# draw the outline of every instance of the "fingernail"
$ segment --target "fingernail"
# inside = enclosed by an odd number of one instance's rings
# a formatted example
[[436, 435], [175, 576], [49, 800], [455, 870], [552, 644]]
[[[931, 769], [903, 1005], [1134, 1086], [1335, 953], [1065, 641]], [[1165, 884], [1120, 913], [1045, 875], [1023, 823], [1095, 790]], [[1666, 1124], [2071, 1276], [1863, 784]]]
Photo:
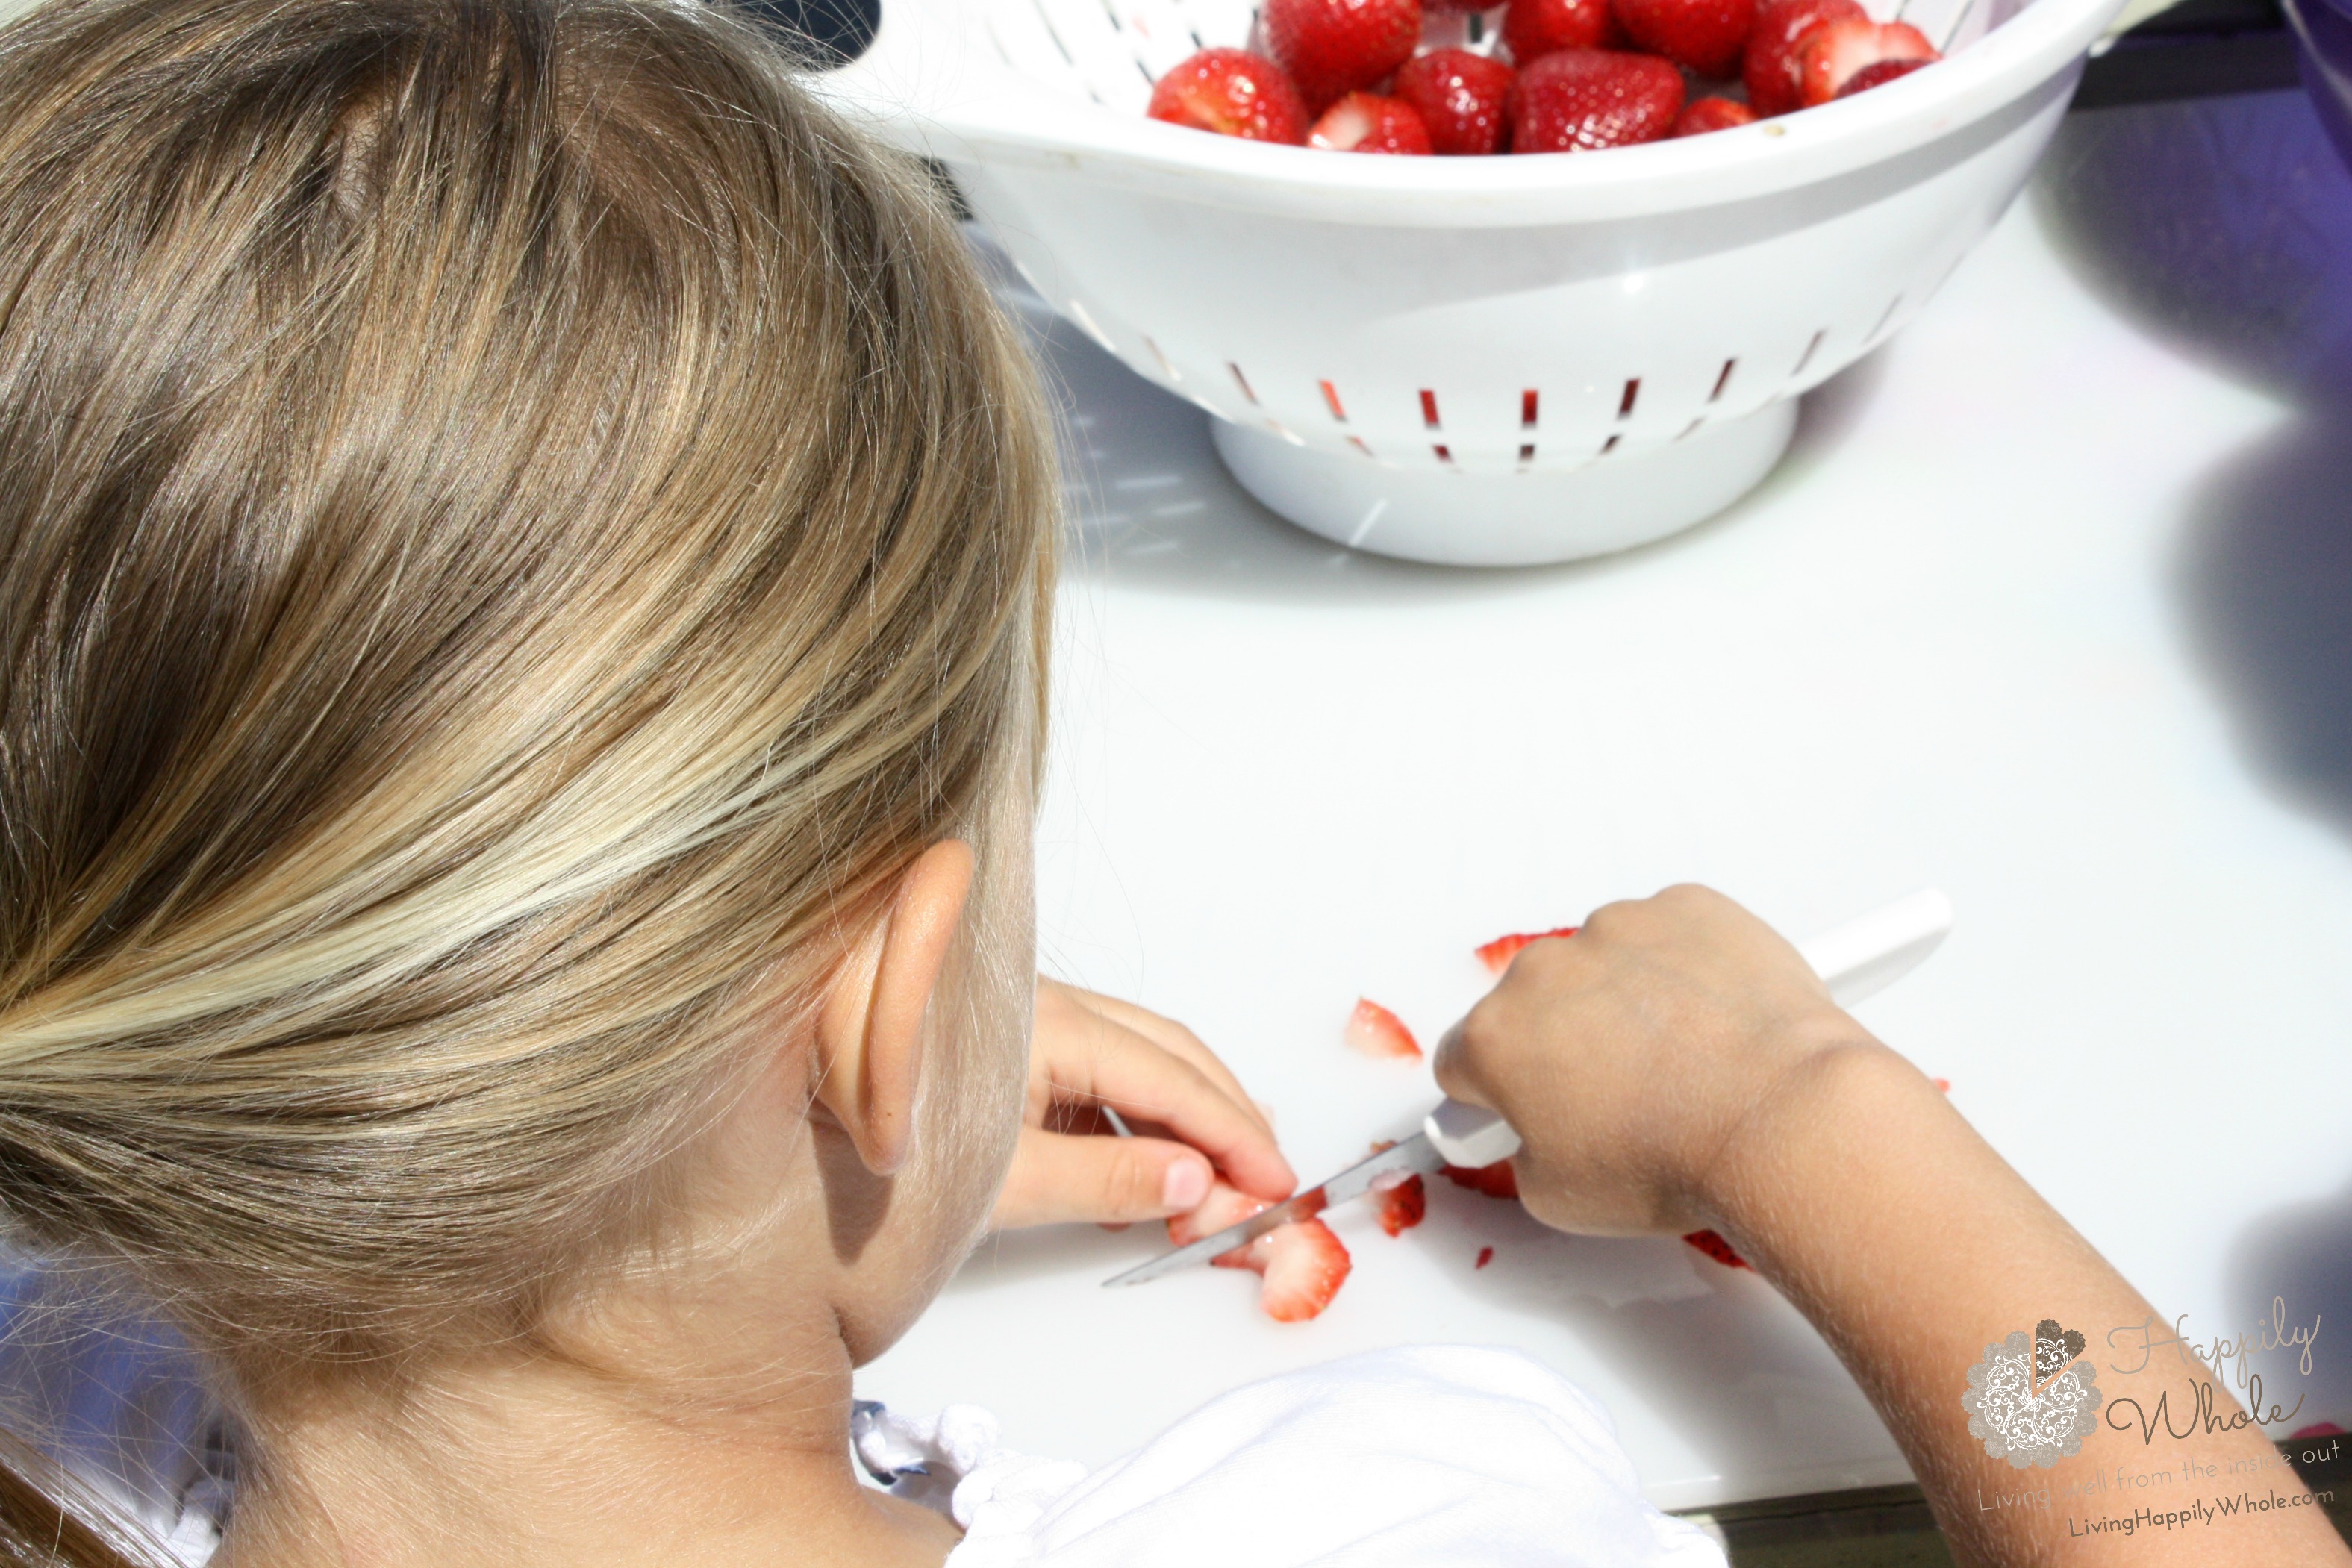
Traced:
[[1178, 1210], [1189, 1210], [1199, 1206], [1207, 1197], [1211, 1184], [1211, 1176], [1205, 1163], [1192, 1159], [1185, 1159], [1171, 1163], [1163, 1176], [1162, 1203], [1164, 1207]]

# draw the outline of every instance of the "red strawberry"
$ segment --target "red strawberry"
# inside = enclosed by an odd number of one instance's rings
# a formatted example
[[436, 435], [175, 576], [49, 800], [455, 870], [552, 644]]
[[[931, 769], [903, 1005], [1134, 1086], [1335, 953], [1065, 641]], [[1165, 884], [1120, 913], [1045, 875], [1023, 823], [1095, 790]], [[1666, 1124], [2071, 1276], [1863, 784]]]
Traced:
[[1348, 91], [1372, 88], [1412, 56], [1423, 28], [1421, 0], [1267, 0], [1261, 17], [1271, 56], [1288, 71], [1311, 113], [1318, 114]]
[[1244, 1254], [1241, 1266], [1253, 1269], [1264, 1277], [1259, 1303], [1267, 1315], [1279, 1322], [1305, 1322], [1318, 1316], [1329, 1303], [1352, 1269], [1347, 1248], [1320, 1219], [1311, 1218], [1282, 1227], [1252, 1243]]
[[1800, 51], [1815, 30], [1834, 21], [1868, 18], [1857, 0], [1760, 0], [1745, 55], [1742, 72], [1751, 107], [1759, 116], [1771, 117], [1790, 112], [1801, 106]]
[[1751, 1267], [1720, 1234], [1711, 1229], [1703, 1229], [1683, 1236], [1685, 1242], [1727, 1267], [1747, 1269]]
[[1475, 949], [1476, 956], [1490, 972], [1499, 974], [1505, 970], [1518, 952], [1534, 942], [1547, 938], [1574, 936], [1580, 928], [1571, 926], [1532, 934], [1511, 934], [1497, 938]]
[[1636, 46], [1685, 67], [1703, 77], [1720, 78], [1735, 75], [1748, 44], [1754, 18], [1754, 0], [1610, 0], [1617, 19]]
[[1327, 150], [1369, 153], [1426, 155], [1432, 152], [1432, 140], [1414, 107], [1397, 99], [1356, 90], [1344, 96], [1318, 119], [1309, 134], [1309, 145]]
[[1651, 56], [1579, 48], [1547, 54], [1522, 70], [1512, 97], [1512, 152], [1531, 153], [1594, 150], [1655, 141], [1666, 132], [1682, 106], [1685, 89], [1682, 74], [1664, 59]]
[[1940, 57], [1924, 35], [1909, 25], [1898, 22], [1883, 24], [1848, 18], [1822, 26], [1806, 40], [1800, 52], [1801, 103], [1810, 108], [1832, 101], [1853, 77], [1866, 68], [1888, 60], [1931, 61]]
[[1486, 1246], [1481, 1248], [1474, 1265], [1474, 1269], [1482, 1270], [1491, 1262], [1495, 1254], [1495, 1249], [1491, 1246]]
[[1935, 62], [1927, 58], [1885, 59], [1864, 67], [1853, 73], [1839, 89], [1836, 96], [1842, 99], [1907, 75]]
[[1951, 1091], [1951, 1084], [1949, 1080], [1939, 1077], [1930, 1079], [1935, 1086], [1942, 1092], [1949, 1094]]
[[1670, 135], [1678, 138], [1708, 133], [1754, 123], [1758, 117], [1747, 105], [1721, 97], [1710, 96], [1697, 99], [1685, 108], [1674, 124]]
[[1376, 1189], [1372, 1195], [1376, 1216], [1383, 1230], [1392, 1238], [1422, 1223], [1426, 1215], [1426, 1190], [1421, 1176], [1413, 1174], [1393, 1186]]
[[1519, 1195], [1515, 1172], [1507, 1159], [1484, 1167], [1465, 1167], [1448, 1165], [1444, 1167], [1444, 1174], [1454, 1184], [1495, 1198], [1517, 1200]]
[[1180, 125], [1248, 139], [1295, 145], [1305, 141], [1309, 119], [1295, 88], [1276, 63], [1238, 48], [1209, 48], [1194, 54], [1162, 76], [1155, 86], [1147, 111], [1150, 117]]
[[1501, 151], [1507, 132], [1507, 101], [1516, 73], [1503, 62], [1460, 49], [1447, 47], [1412, 59], [1397, 72], [1392, 89], [1396, 98], [1412, 106], [1421, 118], [1433, 152], [1442, 155], [1488, 154]]
[[1622, 42], [1622, 35], [1608, 0], [1510, 0], [1502, 26], [1502, 38], [1521, 68], [1545, 55], [1564, 48], [1610, 47]]
[[1410, 1030], [1393, 1012], [1368, 999], [1359, 998], [1346, 1027], [1345, 1039], [1350, 1046], [1370, 1056], [1384, 1059], [1419, 1060], [1423, 1053]]
[[[1186, 1246], [1271, 1207], [1265, 1202], [1247, 1196], [1220, 1179], [1213, 1182], [1208, 1197], [1192, 1212], [1172, 1217], [1166, 1222], [1171, 1242], [1179, 1247]], [[1226, 1261], [1239, 1255], [1235, 1251], [1213, 1260], [1221, 1266], [1236, 1267], [1241, 1265]]]

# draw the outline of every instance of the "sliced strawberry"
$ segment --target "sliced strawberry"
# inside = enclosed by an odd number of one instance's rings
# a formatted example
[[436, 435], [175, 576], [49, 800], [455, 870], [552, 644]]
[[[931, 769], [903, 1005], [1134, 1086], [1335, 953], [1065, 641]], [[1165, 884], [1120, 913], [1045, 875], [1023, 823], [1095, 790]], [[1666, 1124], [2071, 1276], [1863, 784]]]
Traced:
[[1465, 1167], [1446, 1164], [1443, 1172], [1454, 1184], [1496, 1198], [1517, 1200], [1519, 1195], [1515, 1172], [1507, 1159], [1484, 1167]]
[[1483, 1246], [1477, 1255], [1473, 1268], [1482, 1270], [1490, 1264], [1495, 1255], [1495, 1249], [1491, 1246]]
[[1623, 42], [1622, 34], [1608, 0], [1511, 0], [1502, 23], [1502, 37], [1514, 59], [1522, 68], [1543, 56], [1565, 48], [1612, 47]]
[[1343, 1032], [1347, 1043], [1362, 1053], [1380, 1059], [1420, 1060], [1423, 1053], [1411, 1031], [1392, 1011], [1368, 999], [1359, 998]]
[[1507, 134], [1507, 102], [1516, 73], [1505, 63], [1462, 49], [1445, 48], [1415, 57], [1397, 71], [1392, 89], [1397, 99], [1411, 105], [1420, 117], [1433, 152], [1441, 155], [1482, 155], [1501, 152]]
[[1304, 1322], [1318, 1316], [1329, 1303], [1352, 1269], [1349, 1254], [1335, 1234], [1319, 1219], [1309, 1219], [1280, 1228], [1253, 1245], [1253, 1252], [1263, 1249], [1261, 1306], [1270, 1318], [1282, 1322]]
[[1720, 78], [1735, 75], [1748, 44], [1754, 18], [1754, 0], [1610, 0], [1616, 17], [1634, 45], [1685, 67], [1703, 78]]
[[[1378, 1221], [1387, 1234], [1393, 1238], [1422, 1223], [1426, 1215], [1426, 1190], [1419, 1174], [1383, 1178], [1375, 1184], [1370, 1196]], [[1378, 1154], [1395, 1146], [1394, 1140], [1382, 1140], [1371, 1145], [1371, 1153]]]
[[1709, 133], [1755, 123], [1758, 117], [1747, 105], [1719, 96], [1709, 96], [1698, 99], [1686, 106], [1676, 119], [1670, 134], [1676, 138]]
[[1270, 54], [1287, 70], [1311, 114], [1318, 115], [1347, 92], [1375, 87], [1412, 56], [1422, 32], [1422, 0], [1266, 0], [1261, 18]]
[[1171, 1243], [1181, 1248], [1248, 1218], [1270, 1207], [1266, 1202], [1245, 1195], [1220, 1179], [1213, 1182], [1206, 1199], [1192, 1211], [1171, 1218], [1166, 1223]]
[[1237, 48], [1208, 48], [1196, 53], [1164, 74], [1155, 85], [1147, 111], [1150, 118], [1239, 138], [1297, 145], [1305, 141], [1309, 118], [1294, 85], [1275, 62]]
[[1727, 1267], [1746, 1269], [1752, 1268], [1720, 1234], [1711, 1229], [1703, 1229], [1683, 1236], [1685, 1242]]
[[1800, 102], [1806, 108], [1831, 102], [1854, 75], [1867, 67], [1889, 60], [1931, 61], [1940, 57], [1924, 35], [1909, 25], [1898, 22], [1883, 24], [1849, 18], [1831, 23], [1814, 31], [1800, 49]]
[[1800, 50], [1816, 30], [1834, 21], [1868, 18], [1857, 0], [1760, 0], [1744, 57], [1742, 73], [1750, 106], [1759, 116], [1769, 117], [1789, 113], [1801, 107]]
[[1499, 974], [1505, 970], [1517, 953], [1536, 941], [1554, 937], [1575, 936], [1580, 927], [1570, 926], [1532, 934], [1511, 934], [1497, 938], [1475, 949], [1476, 956], [1490, 972]]
[[1427, 155], [1432, 152], [1432, 140], [1414, 107], [1397, 99], [1357, 90], [1345, 95], [1318, 119], [1309, 134], [1309, 145], [1327, 150], [1381, 154]]
[[1839, 89], [1836, 96], [1840, 99], [1847, 98], [1908, 75], [1935, 61], [1927, 57], [1883, 60], [1863, 68], [1852, 75]]

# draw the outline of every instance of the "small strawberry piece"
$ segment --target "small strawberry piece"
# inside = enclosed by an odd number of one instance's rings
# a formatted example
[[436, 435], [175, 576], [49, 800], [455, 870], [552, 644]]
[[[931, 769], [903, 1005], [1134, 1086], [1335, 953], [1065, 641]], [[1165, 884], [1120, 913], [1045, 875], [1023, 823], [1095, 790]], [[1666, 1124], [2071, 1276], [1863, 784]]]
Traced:
[[1801, 106], [1815, 107], [1832, 101], [1853, 77], [1865, 68], [1888, 60], [1933, 60], [1940, 57], [1922, 33], [1904, 22], [1881, 24], [1850, 18], [1831, 23], [1816, 30], [1799, 51]]
[[1706, 78], [1719, 78], [1736, 75], [1748, 42], [1754, 18], [1755, 0], [1610, 0], [1618, 21], [1636, 46], [1662, 56]]
[[1949, 1094], [1951, 1091], [1951, 1082], [1948, 1079], [1937, 1077], [1930, 1080], [1942, 1093]]
[[1800, 52], [1807, 40], [1822, 26], [1839, 20], [1868, 20], [1857, 0], [1760, 0], [1744, 57], [1742, 73], [1750, 106], [1759, 116], [1770, 117], [1789, 113], [1801, 107]]
[[1476, 956], [1490, 972], [1499, 974], [1505, 970], [1517, 953], [1536, 941], [1555, 937], [1575, 936], [1580, 927], [1570, 926], [1532, 934], [1511, 934], [1497, 938], [1475, 949]]
[[1499, 1199], [1517, 1200], [1519, 1195], [1515, 1172], [1507, 1159], [1484, 1167], [1465, 1167], [1447, 1164], [1443, 1172], [1454, 1185]]
[[1328, 1306], [1352, 1269], [1351, 1260], [1344, 1245], [1320, 1219], [1311, 1218], [1281, 1227], [1242, 1249], [1234, 1266], [1249, 1268], [1264, 1276], [1259, 1304], [1268, 1316], [1283, 1323], [1312, 1320]]
[[[1166, 1223], [1171, 1243], [1179, 1247], [1187, 1246], [1209, 1235], [1237, 1223], [1270, 1207], [1267, 1203], [1244, 1194], [1218, 1179], [1202, 1204], [1191, 1212], [1172, 1217]], [[1224, 1257], [1214, 1260], [1224, 1265]]]
[[1719, 96], [1709, 96], [1698, 99], [1686, 106], [1676, 119], [1670, 134], [1676, 138], [1709, 133], [1755, 123], [1758, 116], [1746, 105]]
[[1393, 1186], [1375, 1190], [1371, 1195], [1377, 1218], [1383, 1230], [1391, 1238], [1422, 1223], [1426, 1215], [1426, 1190], [1421, 1176], [1413, 1174]]
[[1491, 1246], [1481, 1247], [1474, 1266], [1477, 1270], [1482, 1270], [1490, 1264], [1495, 1255], [1495, 1249]]
[[1392, 1011], [1368, 999], [1360, 998], [1349, 1018], [1343, 1035], [1348, 1044], [1366, 1055], [1381, 1059], [1419, 1060], [1424, 1054], [1410, 1030]]
[[1720, 1234], [1711, 1229], [1702, 1229], [1684, 1236], [1683, 1240], [1726, 1267], [1746, 1269], [1752, 1268]]
[[1146, 114], [1162, 121], [1242, 138], [1293, 145], [1305, 141], [1309, 118], [1295, 87], [1275, 62], [1238, 48], [1210, 48], [1198, 52], [1164, 74], [1155, 85]]
[[1375, 87], [1412, 57], [1422, 31], [1422, 0], [1267, 0], [1261, 17], [1270, 54], [1289, 74], [1311, 114], [1318, 115], [1348, 92]]
[[1522, 68], [1546, 55], [1565, 48], [1612, 47], [1624, 40], [1608, 0], [1510, 0], [1502, 26], [1502, 37], [1514, 59]]
[[1358, 90], [1345, 95], [1318, 119], [1309, 134], [1309, 145], [1327, 150], [1380, 154], [1429, 155], [1433, 150], [1431, 138], [1415, 109], [1400, 99]]
[[1441, 155], [1484, 155], [1501, 152], [1508, 130], [1507, 101], [1517, 73], [1506, 63], [1461, 49], [1439, 49], [1411, 60], [1397, 72], [1392, 89], [1397, 99], [1413, 107], [1425, 128], [1433, 152]]
[[1925, 58], [1884, 60], [1865, 67], [1855, 72], [1838, 90], [1836, 98], [1844, 99], [1908, 75], [1934, 62]]

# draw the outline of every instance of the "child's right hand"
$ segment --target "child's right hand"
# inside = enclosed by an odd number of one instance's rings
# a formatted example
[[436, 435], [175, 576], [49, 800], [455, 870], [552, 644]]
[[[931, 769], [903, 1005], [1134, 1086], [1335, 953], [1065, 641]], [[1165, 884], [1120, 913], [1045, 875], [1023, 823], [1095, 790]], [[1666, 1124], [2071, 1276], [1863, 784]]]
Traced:
[[1526, 1141], [1513, 1162], [1524, 1204], [1534, 1216], [1558, 1228], [1592, 1233], [1683, 1232], [1715, 1223], [1727, 1158], [1745, 1127], [1801, 1093], [1822, 1059], [1839, 1051], [1885, 1051], [1839, 1008], [1791, 945], [1731, 900], [1703, 887], [1686, 885], [1597, 910], [1573, 938], [1539, 940], [1521, 951], [1496, 987], [1444, 1038], [1435, 1064], [1437, 1082], [1449, 1095], [1500, 1111]]

